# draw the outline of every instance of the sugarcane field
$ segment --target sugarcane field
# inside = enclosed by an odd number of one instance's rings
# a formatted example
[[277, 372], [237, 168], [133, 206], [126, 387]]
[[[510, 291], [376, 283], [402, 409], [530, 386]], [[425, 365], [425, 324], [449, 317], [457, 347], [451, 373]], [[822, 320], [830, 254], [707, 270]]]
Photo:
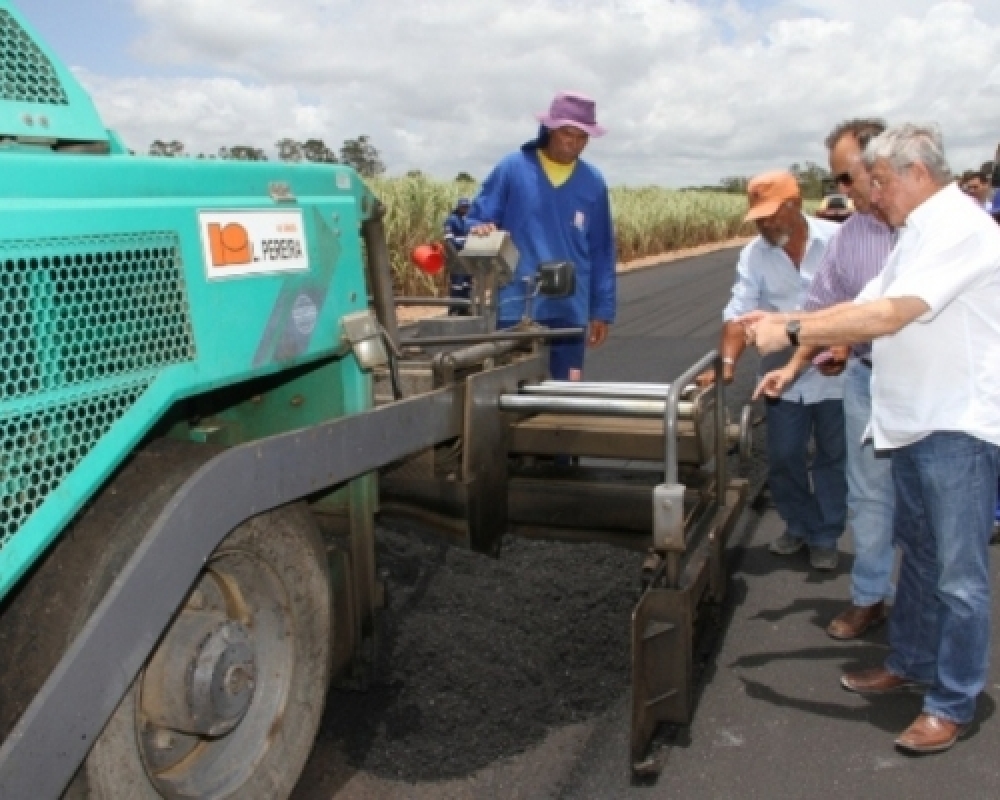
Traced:
[[322, 0], [0, 0], [0, 392], [0, 800], [670, 800], [998, 797], [995, 616], [1000, 516], [1000, 6], [986, 0], [887, 0], [879, 5], [798, 0], [518, 0], [507, 4]]

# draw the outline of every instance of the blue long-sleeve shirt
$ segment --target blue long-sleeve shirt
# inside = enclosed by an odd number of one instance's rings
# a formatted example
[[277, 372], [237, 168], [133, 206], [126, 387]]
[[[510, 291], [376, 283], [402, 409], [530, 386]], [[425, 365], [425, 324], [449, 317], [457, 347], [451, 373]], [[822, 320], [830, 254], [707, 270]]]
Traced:
[[491, 222], [500, 229], [509, 232], [520, 254], [515, 280], [500, 290], [498, 316], [501, 321], [510, 322], [521, 318], [525, 308], [525, 278], [534, 275], [540, 263], [553, 260], [569, 260], [575, 265], [577, 290], [568, 298], [537, 298], [533, 315], [537, 321], [573, 325], [585, 325], [591, 320], [614, 321], [616, 310], [615, 248], [609, 194], [604, 180], [598, 169], [579, 159], [570, 178], [558, 188], [554, 187], [541, 166], [536, 151], [546, 143], [544, 134], [499, 162], [485, 181], [468, 214], [469, 226]]

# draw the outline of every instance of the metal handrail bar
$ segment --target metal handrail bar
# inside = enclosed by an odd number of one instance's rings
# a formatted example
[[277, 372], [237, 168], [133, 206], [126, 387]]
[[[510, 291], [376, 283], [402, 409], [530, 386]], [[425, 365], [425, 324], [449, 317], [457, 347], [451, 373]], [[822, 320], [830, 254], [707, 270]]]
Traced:
[[[678, 379], [671, 383], [670, 389], [667, 393], [664, 411], [665, 459], [665, 484], [678, 484], [677, 429], [680, 396], [684, 388], [701, 373], [714, 364], [717, 376], [722, 376], [722, 367], [721, 358], [717, 350], [712, 350], [685, 371]], [[720, 401], [721, 393], [717, 388], [717, 406], [716, 423], [717, 453], [721, 435], [723, 452], [725, 445], [724, 410]], [[717, 478], [723, 477], [717, 466]], [[720, 381], [716, 381], [717, 387]]]

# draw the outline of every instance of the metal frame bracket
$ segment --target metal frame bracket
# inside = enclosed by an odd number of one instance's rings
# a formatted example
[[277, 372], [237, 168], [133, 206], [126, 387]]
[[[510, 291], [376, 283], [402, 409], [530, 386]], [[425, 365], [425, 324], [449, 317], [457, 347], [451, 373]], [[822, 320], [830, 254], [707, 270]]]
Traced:
[[673, 484], [659, 484], [653, 490], [652, 498], [653, 506], [653, 547], [659, 551], [672, 551], [683, 552], [687, 546], [684, 528], [684, 496], [686, 488], [683, 484]]

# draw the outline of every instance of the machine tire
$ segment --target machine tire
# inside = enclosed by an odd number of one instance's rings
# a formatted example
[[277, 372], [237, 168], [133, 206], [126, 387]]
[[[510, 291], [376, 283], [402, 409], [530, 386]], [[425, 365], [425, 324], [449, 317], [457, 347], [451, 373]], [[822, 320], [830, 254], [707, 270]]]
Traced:
[[[263, 753], [252, 747], [245, 753], [232, 753], [226, 760], [243, 761], [248, 773], [246, 780], [226, 787], [217, 773], [206, 777], [221, 784], [202, 794], [176, 793], [175, 797], [236, 798], [243, 800], [272, 800], [289, 797], [305, 764], [321, 720], [331, 667], [330, 625], [331, 599], [323, 542], [315, 523], [304, 505], [294, 505], [253, 518], [232, 532], [213, 555], [213, 559], [232, 553], [256, 555], [274, 570], [286, 593], [293, 629], [294, 661], [287, 690], [287, 702], [261, 733], [267, 741]], [[132, 800], [155, 800], [174, 793], [159, 791], [150, 778], [139, 750], [137, 719], [138, 688], [134, 684], [90, 753], [81, 776], [89, 792], [83, 796], [98, 800], [128, 797]], [[272, 691], [262, 674], [256, 696], [266, 696]]]
[[[259, 669], [249, 707], [233, 732], [198, 745], [186, 763], [203, 751], [210, 753], [243, 730], [205, 771], [204, 782], [174, 786], [146, 769], [139, 730], [140, 693], [145, 671], [137, 678], [64, 795], [67, 800], [158, 800], [165, 797], [230, 798], [270, 800], [289, 796], [310, 752], [321, 717], [331, 669], [331, 596], [324, 543], [315, 521], [304, 504], [296, 504], [254, 517], [234, 530], [217, 549], [195, 586], [201, 586], [215, 565], [228, 559], [264, 574], [265, 589], [247, 588], [247, 608], [258, 615], [282, 620], [276, 634], [257, 646], [288, 655], [286, 670]], [[19, 612], [43, 613], [33, 621], [0, 628], [0, 639], [21, 649], [13, 650], [49, 663], [43, 679], [89, 617], [176, 489], [216, 452], [202, 445], [157, 441], [141, 452], [108, 484], [94, 504], [64, 536], [3, 616], [24, 621]], [[8, 683], [3, 689], [22, 689], [18, 706], [25, 706], [38, 687]], [[268, 624], [256, 625], [248, 623], [257, 641], [266, 635]], [[46, 624], [44, 640], [38, 636], [39, 624]], [[276, 596], [268, 600], [262, 593], [269, 587]], [[17, 637], [22, 630], [34, 630], [34, 635]]]

